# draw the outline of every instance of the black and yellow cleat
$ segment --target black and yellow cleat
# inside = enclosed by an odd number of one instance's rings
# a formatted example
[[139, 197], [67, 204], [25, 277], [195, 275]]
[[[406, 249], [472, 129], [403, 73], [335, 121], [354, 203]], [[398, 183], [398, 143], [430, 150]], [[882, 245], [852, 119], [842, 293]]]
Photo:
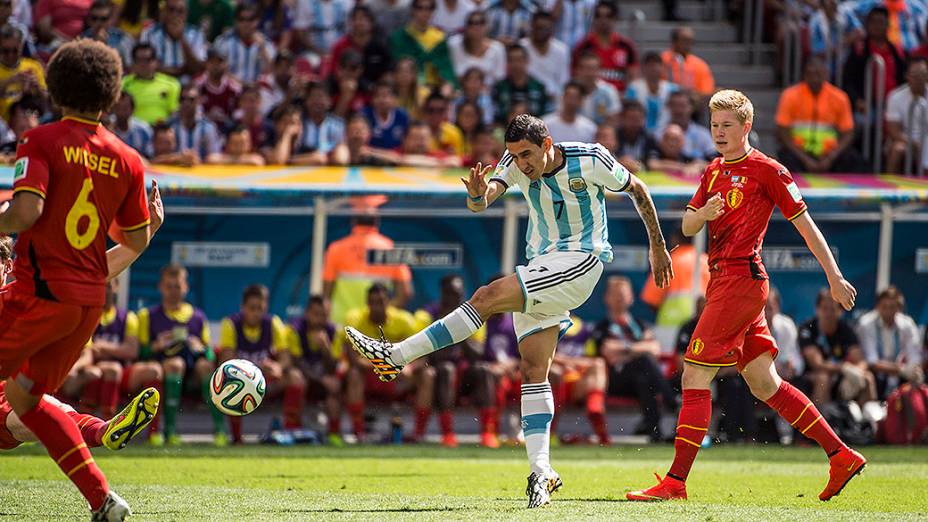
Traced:
[[381, 330], [381, 339], [377, 340], [366, 336], [357, 330], [351, 327], [345, 327], [346, 334], [356, 351], [368, 359], [372, 363], [374, 371], [382, 382], [388, 382], [393, 381], [401, 373], [403, 367], [394, 363], [391, 357], [391, 354], [393, 345], [385, 339]]
[[102, 444], [112, 450], [119, 450], [125, 447], [129, 441], [144, 430], [156, 416], [160, 400], [160, 393], [154, 388], [147, 388], [134, 398], [127, 406], [108, 422], [107, 428], [103, 436]]

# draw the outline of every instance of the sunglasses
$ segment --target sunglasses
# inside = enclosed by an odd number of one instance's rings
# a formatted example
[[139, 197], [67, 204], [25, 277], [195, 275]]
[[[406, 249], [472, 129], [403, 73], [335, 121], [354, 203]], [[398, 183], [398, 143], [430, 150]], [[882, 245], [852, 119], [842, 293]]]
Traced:
[[413, 6], [413, 10], [429, 11], [434, 11], [436, 6], [432, 5], [426, 5], [418, 4], [420, 5], [415, 5]]
[[105, 22], [109, 21], [110, 17], [111, 16], [90, 16], [89, 19], [92, 22]]

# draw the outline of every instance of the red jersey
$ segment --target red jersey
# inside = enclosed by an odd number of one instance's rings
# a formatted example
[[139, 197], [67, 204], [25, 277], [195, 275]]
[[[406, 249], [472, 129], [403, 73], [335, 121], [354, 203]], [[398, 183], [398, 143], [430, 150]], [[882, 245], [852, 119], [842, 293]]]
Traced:
[[[197, 83], [203, 97], [203, 110], [208, 116], [214, 108], [219, 108], [225, 115], [226, 120], [230, 120], [238, 107], [239, 97], [242, 91], [242, 87], [240, 83], [229, 75], [223, 77], [218, 86], [212, 85], [205, 76]], [[225, 121], [216, 122], [220, 124], [225, 124]]]
[[709, 267], [715, 269], [722, 264], [751, 275], [766, 278], [766, 272], [761, 261], [760, 254], [764, 237], [775, 205], [791, 221], [798, 217], [808, 209], [797, 186], [788, 170], [775, 160], [753, 149], [740, 159], [725, 162], [721, 156], [713, 160], [706, 168], [701, 178], [699, 187], [687, 206], [690, 210], [699, 210], [714, 194], [719, 194], [724, 198], [723, 215], [708, 223], [709, 243]]
[[617, 33], [613, 32], [608, 43], [604, 46], [596, 34], [591, 33], [577, 44], [573, 52], [572, 63], [579, 63], [579, 57], [586, 51], [593, 51], [600, 58], [600, 78], [614, 85], [621, 94], [625, 92], [628, 81], [627, 74], [628, 68], [638, 64], [638, 54], [634, 42]]
[[58, 122], [40, 126], [25, 133], [19, 143], [14, 173], [14, 192], [32, 192], [45, 199], [43, 213], [31, 228], [19, 234], [15, 247], [16, 259], [13, 271], [16, 289], [45, 299], [84, 306], [103, 306], [105, 293], [107, 233], [113, 223], [127, 231], [140, 229], [148, 225], [149, 217], [142, 162], [138, 153], [97, 122], [69, 117]]

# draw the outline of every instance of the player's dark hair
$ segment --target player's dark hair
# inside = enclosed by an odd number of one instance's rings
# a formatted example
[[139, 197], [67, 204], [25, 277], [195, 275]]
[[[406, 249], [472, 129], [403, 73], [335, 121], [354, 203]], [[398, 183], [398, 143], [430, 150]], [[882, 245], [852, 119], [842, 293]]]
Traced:
[[505, 134], [505, 143], [513, 143], [525, 140], [536, 145], [541, 146], [546, 138], [550, 135], [546, 126], [542, 120], [529, 114], [519, 114], [508, 124]]
[[319, 294], [314, 294], [309, 296], [306, 307], [308, 309], [313, 306], [324, 306], [325, 302], [324, 297]]
[[642, 61], [646, 65], [652, 63], [663, 64], [663, 61], [660, 55], [656, 52], [651, 51], [645, 54]]
[[0, 236], [0, 263], [5, 263], [12, 259], [13, 249], [13, 239], [8, 236]]
[[261, 284], [250, 284], [243, 290], [242, 299], [242, 304], [245, 304], [249, 299], [258, 298], [267, 301], [269, 298], [269, 291], [267, 287]]
[[375, 282], [368, 288], [367, 295], [369, 297], [375, 294], [380, 293], [384, 294], [389, 296], [389, 291], [384, 284], [379, 282]]
[[582, 62], [580, 61], [591, 59], [595, 59], [598, 63], [601, 62], [601, 57], [593, 51], [588, 49], [581, 52], [577, 59], [577, 63]]
[[161, 268], [159, 276], [159, 280], [163, 280], [170, 277], [185, 277], [189, 274], [186, 268], [178, 263], [171, 263]]
[[150, 51], [154, 59], [157, 60], [157, 54], [154, 48], [150, 43], [146, 42], [141, 42], [134, 45], [132, 49], [131, 54], [133, 61], [137, 61], [137, 56], [139, 51]]
[[440, 92], [436, 89], [432, 90], [425, 100], [424, 105], [426, 108], [431, 102], [438, 101], [443, 103], [447, 102], [447, 98]]
[[116, 50], [101, 42], [87, 39], [79, 39], [64, 44], [53, 54], [47, 66], [46, 79], [49, 92], [54, 103], [61, 108], [84, 113], [106, 112], [114, 105], [119, 96], [121, 88], [122, 67], [120, 58]]

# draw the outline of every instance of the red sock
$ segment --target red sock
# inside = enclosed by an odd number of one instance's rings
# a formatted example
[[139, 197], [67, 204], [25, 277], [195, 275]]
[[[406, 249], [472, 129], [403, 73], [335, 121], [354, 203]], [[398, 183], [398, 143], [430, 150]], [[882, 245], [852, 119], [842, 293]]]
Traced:
[[767, 400], [767, 404], [802, 434], [818, 443], [829, 456], [841, 449], [844, 445], [825, 420], [810, 399], [802, 392], [784, 380], [776, 393]]
[[[161, 413], [163, 407], [159, 407], [157, 412], [154, 418], [151, 422], [149, 426], [149, 433], [152, 434], [159, 432], [159, 428]], [[162, 381], [158, 380], [154, 380], [146, 383], [144, 388], [152, 387], [158, 390], [159, 396], [163, 399], [164, 398], [163, 391]]]
[[229, 416], [229, 422], [232, 439], [233, 443], [242, 443], [242, 418], [234, 416]]
[[88, 447], [98, 447], [102, 445], [102, 437], [108, 426], [108, 422], [89, 414], [84, 414], [73, 411], [64, 410], [75, 423], [80, 431], [82, 438], [86, 442]]
[[70, 480], [74, 483], [88, 502], [91, 510], [95, 511], [102, 507], [109, 490], [106, 478], [96, 464], [74, 421], [66, 412], [45, 400], [41, 400], [36, 407], [20, 416], [21, 422], [36, 435], [46, 448], [49, 455]]
[[439, 414], [439, 423], [441, 431], [443, 435], [450, 435], [454, 434], [453, 421], [453, 416], [451, 411], [440, 411]]
[[492, 407], [488, 408], [480, 408], [480, 423], [481, 433], [497, 434], [497, 417], [498, 416], [497, 409]]
[[427, 407], [416, 407], [415, 414], [415, 423], [414, 436], [416, 440], [420, 440], [424, 437], [430, 416], [431, 416], [431, 409]]
[[119, 399], [119, 391], [120, 381], [103, 380], [100, 384], [99, 398], [100, 402], [100, 413], [102, 417], [111, 418], [115, 414]]
[[605, 444], [609, 443], [609, 437], [605, 419], [605, 392], [602, 390], [592, 390], [587, 395], [586, 401], [587, 415], [594, 432], [597, 436], [600, 443]]
[[364, 411], [364, 402], [359, 402], [357, 403], [352, 403], [346, 404], [346, 408], [351, 418], [354, 435], [359, 438], [363, 436], [365, 430]]
[[328, 418], [328, 430], [329, 434], [341, 435], [341, 419], [340, 415], [333, 415]]
[[83, 389], [79, 399], [78, 408], [82, 413], [90, 413], [94, 412], [99, 404], [102, 379], [100, 378], [95, 378], [87, 382]]
[[302, 427], [302, 415], [305, 402], [305, 387], [302, 385], [289, 385], [285, 387], [283, 402], [283, 407], [284, 425], [286, 429], [297, 429]]
[[702, 389], [692, 390], [684, 389], [682, 395], [682, 407], [679, 415], [674, 446], [675, 450], [675, 456], [668, 475], [681, 481], [685, 481], [692, 466], [708, 428], [711, 417], [711, 391]]

